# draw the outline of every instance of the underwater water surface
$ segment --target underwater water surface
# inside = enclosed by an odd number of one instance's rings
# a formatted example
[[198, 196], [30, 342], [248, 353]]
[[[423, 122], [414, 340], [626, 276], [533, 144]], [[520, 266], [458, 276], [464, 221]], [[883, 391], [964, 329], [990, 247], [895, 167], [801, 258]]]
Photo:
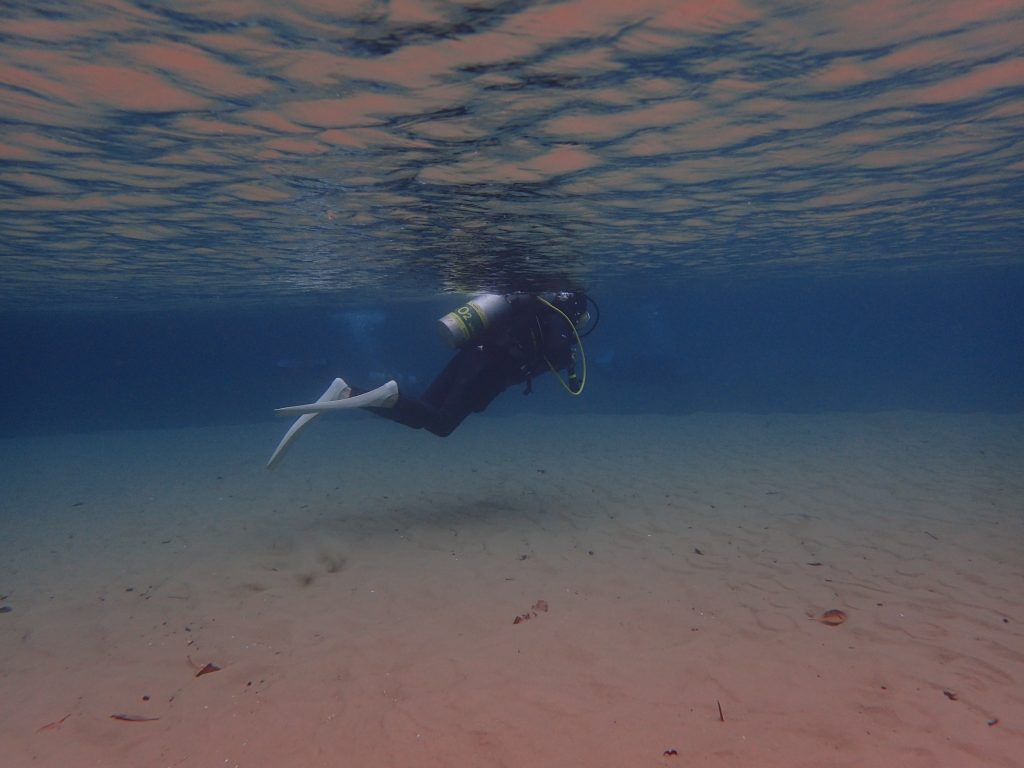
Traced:
[[0, 309], [141, 308], [334, 301], [353, 288], [409, 297], [426, 293], [646, 279], [673, 283], [710, 275], [749, 280], [809, 272], [837, 276], [1021, 265], [1024, 191], [1024, 9], [1018, 2], [694, 2], [583, 0], [572, 2], [246, 2], [141, 2], [95, 0], [79, 3], [5, 3], [0, 37]]

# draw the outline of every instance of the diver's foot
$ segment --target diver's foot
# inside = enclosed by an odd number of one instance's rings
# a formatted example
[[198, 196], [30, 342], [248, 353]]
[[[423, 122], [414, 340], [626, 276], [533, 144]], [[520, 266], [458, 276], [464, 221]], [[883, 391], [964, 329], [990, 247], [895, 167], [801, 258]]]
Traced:
[[385, 408], [392, 408], [397, 402], [399, 398], [398, 384], [392, 380], [378, 389], [381, 391], [382, 398], [379, 403], [375, 403], [376, 407]]

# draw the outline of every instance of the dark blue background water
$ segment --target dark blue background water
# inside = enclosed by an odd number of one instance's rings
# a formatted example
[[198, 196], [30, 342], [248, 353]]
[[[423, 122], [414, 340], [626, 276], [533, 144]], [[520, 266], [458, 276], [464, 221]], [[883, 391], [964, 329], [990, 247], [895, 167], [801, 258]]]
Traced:
[[[570, 398], [546, 375], [529, 398], [512, 389], [492, 406], [491, 413], [685, 412], [704, 411], [1014, 410], [1024, 408], [1024, 270], [981, 270], [968, 273], [748, 281], [706, 280], [672, 286], [622, 284], [595, 297], [601, 308], [601, 324], [585, 342], [591, 371], [584, 397]], [[274, 307], [240, 310], [134, 313], [62, 312], [6, 314], [0, 324], [0, 355], [6, 372], [0, 385], [0, 432], [5, 436], [72, 431], [240, 423], [273, 419], [272, 408], [314, 399], [336, 374], [365, 387], [395, 377], [407, 393], [425, 386], [451, 353], [436, 337], [436, 319], [459, 303], [455, 296], [388, 304], [386, 294], [359, 297], [358, 306]]]

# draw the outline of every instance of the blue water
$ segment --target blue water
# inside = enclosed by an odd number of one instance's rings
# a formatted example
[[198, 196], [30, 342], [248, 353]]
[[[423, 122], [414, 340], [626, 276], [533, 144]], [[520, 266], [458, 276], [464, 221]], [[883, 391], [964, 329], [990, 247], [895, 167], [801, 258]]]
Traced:
[[901, 3], [618, 3], [372, 4], [325, 10], [314, 4], [277, 9], [245, 1], [226, 8], [148, 4], [5, 5], [0, 41], [0, 316], [0, 434], [246, 422], [268, 418], [273, 405], [307, 399], [337, 374], [367, 386], [394, 376], [407, 391], [423, 387], [446, 358], [432, 331], [435, 319], [475, 290], [585, 288], [601, 305], [605, 320], [588, 345], [593, 370], [587, 397], [570, 401], [545, 383], [531, 399], [508, 394], [495, 408], [550, 411], [1011, 410], [1024, 406], [1024, 351], [1019, 308], [1024, 297], [1024, 69], [1021, 65], [1024, 12], [1017, 4]]
[[[1020, 318], [1022, 273], [1002, 270], [982, 273], [733, 282], [718, 280], [670, 288], [625, 286], [593, 294], [601, 309], [600, 326], [584, 343], [590, 368], [585, 396], [571, 399], [548, 377], [542, 377], [529, 398], [513, 388], [492, 406], [493, 413], [688, 413], [697, 411], [788, 412], [910, 410], [941, 411], [1006, 411], [1024, 408], [1024, 326]], [[45, 432], [248, 423], [271, 419], [273, 407], [313, 399], [336, 374], [365, 387], [396, 378], [405, 392], [422, 390], [451, 354], [436, 336], [436, 320], [457, 304], [451, 295], [398, 304], [379, 291], [362, 297], [368, 305], [348, 309], [332, 306], [109, 313], [7, 313], [0, 334], [0, 354], [10, 374], [0, 384], [0, 422], [3, 436]]]

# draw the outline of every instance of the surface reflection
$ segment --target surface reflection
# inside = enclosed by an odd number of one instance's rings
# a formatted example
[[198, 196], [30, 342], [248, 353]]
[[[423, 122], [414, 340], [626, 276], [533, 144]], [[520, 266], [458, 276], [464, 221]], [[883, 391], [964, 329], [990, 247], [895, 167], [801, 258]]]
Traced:
[[335, 11], [316, 3], [91, 1], [72, 5], [15, 4], [0, 30], [0, 307], [264, 300], [389, 284], [394, 291], [459, 290], [577, 282], [654, 271], [668, 279], [709, 272], [745, 274], [794, 269], [848, 272], [1020, 263], [1024, 154], [1024, 8], [1014, 2], [723, 3], [590, 0], [550, 3], [352, 2]]

